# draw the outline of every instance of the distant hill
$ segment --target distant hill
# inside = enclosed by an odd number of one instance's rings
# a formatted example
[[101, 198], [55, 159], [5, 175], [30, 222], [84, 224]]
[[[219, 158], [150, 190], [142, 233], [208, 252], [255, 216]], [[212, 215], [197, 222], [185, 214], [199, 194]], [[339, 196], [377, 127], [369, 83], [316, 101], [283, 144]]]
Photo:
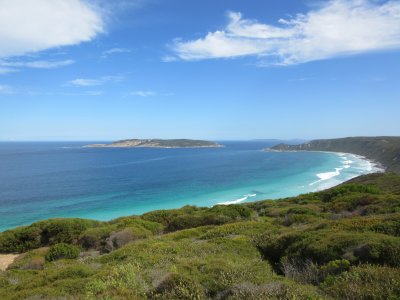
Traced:
[[297, 145], [279, 144], [266, 150], [273, 151], [324, 151], [341, 152], [357, 154], [380, 163], [384, 166], [387, 171], [400, 173], [400, 137], [350, 137], [346, 138], [314, 140], [303, 144]]
[[109, 144], [91, 144], [84, 147], [101, 148], [136, 148], [140, 147], [153, 148], [197, 148], [222, 147], [222, 145], [214, 142], [201, 140], [179, 139], [129, 139], [117, 141]]

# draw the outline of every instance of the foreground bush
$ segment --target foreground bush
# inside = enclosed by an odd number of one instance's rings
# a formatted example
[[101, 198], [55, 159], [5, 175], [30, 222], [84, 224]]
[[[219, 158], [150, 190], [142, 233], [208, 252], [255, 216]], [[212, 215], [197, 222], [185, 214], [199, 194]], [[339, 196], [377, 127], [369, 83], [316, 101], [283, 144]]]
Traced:
[[300, 260], [309, 260], [318, 264], [325, 264], [331, 261], [345, 259], [353, 263], [367, 263], [384, 264], [394, 266], [400, 266], [400, 238], [369, 232], [363, 233], [359, 233], [316, 228], [307, 230], [278, 235], [267, 235], [261, 238], [257, 242], [260, 249], [266, 259], [275, 264], [277, 264], [284, 258]]
[[75, 219], [49, 219], [51, 220], [40, 221], [29, 226], [25, 226], [15, 229], [6, 231], [0, 234], [0, 253], [9, 253], [16, 252], [21, 253], [33, 249], [45, 246], [53, 245], [57, 243], [76, 243], [81, 233], [89, 228], [92, 228], [99, 225], [101, 222], [91, 220]]
[[76, 246], [63, 243], [59, 243], [51, 247], [46, 255], [46, 260], [48, 261], [52, 261], [60, 259], [73, 259], [78, 257], [80, 253], [80, 249]]
[[223, 205], [217, 205], [211, 208], [201, 208], [193, 206], [186, 206], [180, 209], [156, 211], [142, 215], [142, 219], [163, 224], [166, 232], [171, 232], [179, 230], [209, 225], [219, 225], [231, 222], [250, 219], [254, 212], [251, 209], [241, 205], [231, 205], [227, 206]]
[[350, 271], [343, 273], [338, 277], [329, 277], [323, 285], [323, 289], [332, 297], [335, 299], [347, 299], [351, 300], [374, 299], [391, 300], [399, 299], [400, 295], [400, 269], [381, 266], [363, 265], [358, 267], [353, 267]]

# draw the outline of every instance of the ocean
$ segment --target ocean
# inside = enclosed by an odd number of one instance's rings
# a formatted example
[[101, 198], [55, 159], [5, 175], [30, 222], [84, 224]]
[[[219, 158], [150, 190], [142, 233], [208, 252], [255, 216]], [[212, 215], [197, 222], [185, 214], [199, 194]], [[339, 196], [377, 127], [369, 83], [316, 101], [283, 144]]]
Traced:
[[276, 199], [315, 191], [331, 187], [356, 176], [377, 171], [376, 167], [368, 161], [356, 155], [319, 152], [266, 152], [261, 150], [276, 143], [271, 141], [259, 141], [239, 142], [219, 142], [226, 146], [222, 148], [177, 149], [135, 148], [83, 148], [88, 142], [0, 142], [0, 231], [48, 218], [73, 217], [107, 220], [122, 216], [145, 213], [152, 210], [178, 208], [185, 205], [208, 206], [248, 202], [266, 199]]

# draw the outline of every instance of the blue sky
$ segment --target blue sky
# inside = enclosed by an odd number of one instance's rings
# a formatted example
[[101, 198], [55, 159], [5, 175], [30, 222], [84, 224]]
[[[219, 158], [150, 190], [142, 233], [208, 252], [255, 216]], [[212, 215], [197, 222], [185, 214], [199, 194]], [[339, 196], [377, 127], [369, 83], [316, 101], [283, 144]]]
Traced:
[[400, 1], [356, 0], [319, 1], [265, 0], [261, 1], [211, 0], [118, 0], [114, 1], [96, 0], [0, 0], [0, 140], [112, 140], [124, 138], [197, 138], [219, 140], [273, 138], [325, 138], [362, 135], [400, 135]]

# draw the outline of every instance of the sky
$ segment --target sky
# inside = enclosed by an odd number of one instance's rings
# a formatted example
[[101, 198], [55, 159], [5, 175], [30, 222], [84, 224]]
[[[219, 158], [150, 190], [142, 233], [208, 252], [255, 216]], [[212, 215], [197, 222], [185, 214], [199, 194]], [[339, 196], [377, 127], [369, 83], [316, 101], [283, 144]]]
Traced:
[[0, 141], [103, 141], [130, 138], [189, 138], [219, 140], [317, 138], [329, 138], [353, 136], [400, 135], [400, 1], [356, 0], [315, 1], [311, 0], [261, 0], [255, 1], [219, 0], [0, 0]]

